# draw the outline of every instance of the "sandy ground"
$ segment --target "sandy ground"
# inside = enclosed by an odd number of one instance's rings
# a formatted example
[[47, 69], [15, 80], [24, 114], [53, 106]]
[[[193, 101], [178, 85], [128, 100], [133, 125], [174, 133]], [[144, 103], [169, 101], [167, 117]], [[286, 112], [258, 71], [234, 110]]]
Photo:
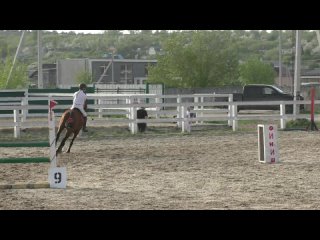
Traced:
[[[274, 165], [258, 163], [258, 151], [257, 134], [254, 128], [250, 131], [243, 131], [219, 130], [195, 131], [190, 134], [183, 134], [173, 131], [163, 134], [154, 131], [132, 136], [128, 133], [123, 135], [97, 135], [105, 130], [96, 128], [96, 135], [91, 133], [76, 140], [70, 154], [64, 153], [59, 157], [60, 165], [67, 167], [68, 181], [68, 189], [22, 189], [0, 190], [0, 209], [320, 209], [320, 132], [290, 131], [279, 131], [279, 151], [281, 163]], [[19, 182], [38, 182], [47, 180], [49, 164], [41, 163], [39, 164], [0, 164], [0, 184]], [[0, 157], [19, 156], [48, 156], [48, 148], [1, 148]]]

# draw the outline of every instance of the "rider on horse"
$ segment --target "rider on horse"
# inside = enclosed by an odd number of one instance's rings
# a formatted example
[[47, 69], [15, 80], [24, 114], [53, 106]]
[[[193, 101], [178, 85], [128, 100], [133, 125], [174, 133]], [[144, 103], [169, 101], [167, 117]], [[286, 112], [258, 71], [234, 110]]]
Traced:
[[83, 115], [84, 119], [83, 130], [84, 132], [88, 132], [88, 130], [86, 128], [87, 118], [87, 114], [85, 111], [86, 107], [87, 109], [86, 98], [87, 98], [86, 93], [86, 84], [82, 83], [79, 86], [79, 90], [73, 94], [73, 104], [71, 108], [72, 109], [76, 108], [80, 110]]

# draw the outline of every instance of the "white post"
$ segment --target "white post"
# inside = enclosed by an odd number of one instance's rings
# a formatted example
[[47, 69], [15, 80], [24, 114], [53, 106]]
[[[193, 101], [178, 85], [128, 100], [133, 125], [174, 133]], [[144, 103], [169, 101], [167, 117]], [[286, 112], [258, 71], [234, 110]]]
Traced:
[[131, 131], [133, 135], [134, 134], [137, 133], [137, 123], [136, 119], [137, 121], [137, 116], [136, 112], [137, 108], [136, 107], [132, 107], [131, 114], [131, 119], [133, 120], [132, 125]]
[[[126, 115], [126, 116], [129, 120], [130, 118], [130, 111], [129, 109], [129, 113], [126, 107], [127, 114]], [[130, 98], [126, 98], [126, 104], [130, 104], [131, 102], [130, 103]], [[129, 124], [129, 129], [130, 127], [130, 122]]]
[[[203, 117], [203, 113], [204, 107], [202, 104], [201, 109], [200, 117]], [[200, 99], [202, 100], [200, 101], [203, 105], [204, 101], [204, 98], [203, 95]], [[200, 121], [201, 124], [203, 124], [203, 121]]]
[[101, 105], [101, 101], [102, 103], [101, 99], [97, 99], [97, 103], [99, 106], [98, 112], [99, 112], [98, 118], [102, 118], [104, 116], [102, 114], [103, 110], [100, 105]]
[[49, 109], [48, 118], [49, 137], [50, 152], [50, 156], [51, 168], [57, 167], [56, 152], [56, 143], [55, 126], [55, 120], [54, 111]]
[[43, 79], [42, 62], [42, 43], [41, 30], [39, 30], [37, 31], [38, 35], [37, 34], [38, 42], [38, 89], [42, 89], [43, 87]]
[[191, 110], [190, 105], [187, 109], [187, 111], [185, 113], [185, 119], [184, 124], [185, 122], [185, 128], [189, 134], [191, 131], [191, 123], [192, 125], [191, 120], [191, 114], [190, 110], [191, 112], [190, 108]]
[[286, 119], [285, 112], [285, 104], [281, 103], [283, 104], [280, 104], [280, 117], [281, 115], [280, 123], [280, 127], [281, 129], [285, 129], [286, 127], [286, 121], [285, 117]]
[[232, 125], [233, 131], [236, 131], [238, 128], [237, 112], [237, 104], [236, 106], [233, 102], [232, 107], [232, 118], [233, 116]]
[[[160, 98], [155, 98], [155, 100], [156, 104], [160, 103]], [[160, 107], [158, 106], [157, 105], [156, 110], [157, 112], [160, 111]], [[159, 117], [159, 114], [157, 113], [156, 114], [156, 119], [160, 118]]]
[[[233, 102], [233, 94], [229, 94], [228, 101], [229, 105], [228, 106], [228, 117], [231, 117], [232, 115], [232, 107], [231, 103]], [[228, 122], [228, 126], [233, 126], [232, 122], [233, 121], [229, 119]]]
[[[301, 31], [303, 30], [296, 30], [296, 45], [295, 49], [296, 51], [295, 58], [294, 85], [294, 101], [300, 100], [298, 99], [298, 95], [300, 95], [300, 91], [301, 87], [300, 85], [301, 79], [300, 79], [301, 57]], [[299, 106], [298, 104], [298, 108], [296, 102], [293, 106], [293, 110], [294, 120], [296, 120], [296, 116], [300, 113]]]
[[[181, 102], [181, 97], [182, 96], [178, 95], [177, 100], [178, 105], [177, 108], [178, 113], [177, 114], [177, 118], [181, 118], [182, 117], [181, 112], [181, 104], [180, 106]], [[180, 127], [181, 127], [181, 122], [179, 121], [177, 121], [177, 126]]]
[[185, 106], [181, 106], [181, 117], [183, 120], [181, 121], [181, 125], [182, 133], [184, 133], [186, 129], [186, 123], [185, 125], [186, 119], [186, 115]]
[[[129, 105], [129, 109], [128, 107], [129, 111], [128, 116], [129, 120], [131, 120], [133, 119], [133, 114], [132, 112], [133, 110], [131, 106], [132, 102], [132, 98], [130, 95], [128, 99], [126, 99], [126, 101]], [[130, 121], [129, 124], [129, 128], [132, 133], [133, 130], [133, 123]]]
[[[198, 110], [199, 109], [197, 104], [198, 102], [198, 97], [196, 96], [194, 96], [194, 104], [195, 102], [194, 110]], [[196, 121], [196, 124], [200, 123], [198, 122], [200, 121]]]
[[19, 114], [19, 110], [15, 109], [13, 110], [14, 112], [14, 138], [19, 138], [20, 136], [20, 123]]

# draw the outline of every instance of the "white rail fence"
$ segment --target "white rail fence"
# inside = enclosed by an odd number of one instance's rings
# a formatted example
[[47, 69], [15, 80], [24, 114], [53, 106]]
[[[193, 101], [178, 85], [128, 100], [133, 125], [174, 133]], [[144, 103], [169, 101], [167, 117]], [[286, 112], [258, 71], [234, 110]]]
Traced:
[[[94, 100], [94, 104], [88, 104], [88, 109], [93, 110], [88, 112], [88, 125], [95, 126], [100, 126], [107, 123], [118, 123], [127, 124], [133, 134], [137, 132], [137, 123], [144, 123], [150, 124], [157, 123], [176, 123], [180, 127], [182, 132], [190, 132], [192, 125], [213, 121], [225, 121], [235, 132], [238, 128], [238, 121], [245, 120], [279, 120], [281, 129], [285, 129], [287, 120], [299, 118], [310, 118], [310, 114], [302, 114], [294, 115], [285, 113], [286, 105], [299, 104], [309, 105], [311, 100], [299, 101], [285, 101], [233, 102], [232, 94], [199, 94], [181, 95], [129, 94], [88, 94], [88, 100]], [[26, 97], [9, 97], [0, 99], [0, 110], [12, 110], [13, 114], [0, 114], [0, 128], [14, 128], [14, 137], [19, 137], [21, 129], [33, 127], [47, 127], [47, 122], [45, 118], [48, 113], [29, 113], [29, 110], [47, 110], [47, 105], [28, 105], [28, 101], [37, 100], [72, 100], [72, 94], [60, 94], [30, 94]], [[280, 106], [280, 112], [272, 114], [238, 114], [237, 108], [242, 105], [276, 105]], [[136, 113], [139, 107], [145, 107], [148, 112], [149, 119], [137, 119]], [[64, 110], [71, 106], [58, 104], [54, 108]], [[228, 102], [215, 101], [219, 98], [223, 98], [228, 99]], [[176, 99], [172, 102], [166, 104], [166, 99]], [[194, 113], [196, 117], [190, 119], [190, 113]], [[320, 100], [316, 100], [314, 104], [320, 104]], [[56, 111], [56, 116], [58, 117], [62, 115]]]

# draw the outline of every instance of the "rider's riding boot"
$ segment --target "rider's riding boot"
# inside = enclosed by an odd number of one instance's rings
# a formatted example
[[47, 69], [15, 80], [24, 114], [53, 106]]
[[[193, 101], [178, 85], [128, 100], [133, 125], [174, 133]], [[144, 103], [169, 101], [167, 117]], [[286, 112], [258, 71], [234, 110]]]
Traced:
[[84, 132], [88, 132], [87, 127], [86, 129], [87, 117], [84, 117], [83, 131]]

